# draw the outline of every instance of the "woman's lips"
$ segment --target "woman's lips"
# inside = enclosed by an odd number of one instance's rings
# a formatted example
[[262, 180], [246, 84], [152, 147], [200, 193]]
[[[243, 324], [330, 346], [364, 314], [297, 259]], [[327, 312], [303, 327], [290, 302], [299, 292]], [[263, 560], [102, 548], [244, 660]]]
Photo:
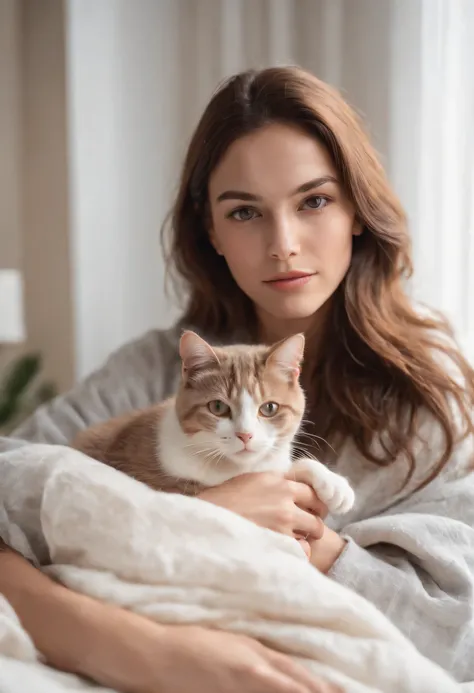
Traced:
[[292, 291], [300, 288], [307, 284], [315, 275], [315, 273], [311, 274], [295, 275], [294, 276], [288, 275], [264, 282], [268, 287], [278, 291]]

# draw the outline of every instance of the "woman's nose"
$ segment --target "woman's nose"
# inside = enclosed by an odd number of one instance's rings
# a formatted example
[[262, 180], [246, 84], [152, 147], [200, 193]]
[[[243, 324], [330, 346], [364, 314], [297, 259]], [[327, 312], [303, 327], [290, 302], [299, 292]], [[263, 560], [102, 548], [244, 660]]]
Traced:
[[300, 245], [296, 223], [285, 217], [274, 220], [269, 231], [270, 242], [269, 243], [269, 255], [274, 259], [284, 261], [299, 254], [300, 250]]

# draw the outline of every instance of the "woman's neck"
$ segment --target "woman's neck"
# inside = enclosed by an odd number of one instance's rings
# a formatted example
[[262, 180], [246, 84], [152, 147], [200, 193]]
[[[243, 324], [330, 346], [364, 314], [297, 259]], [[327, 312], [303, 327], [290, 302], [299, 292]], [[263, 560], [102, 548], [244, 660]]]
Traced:
[[307, 333], [311, 326], [311, 322], [307, 319], [297, 320], [259, 320], [258, 339], [259, 343], [270, 345], [287, 338], [298, 333]]
[[[326, 323], [328, 318], [331, 306], [331, 301], [327, 301], [318, 311], [317, 313], [307, 318], [297, 319], [278, 319], [267, 314], [258, 313], [258, 342], [269, 345], [275, 343], [300, 332], [305, 334], [307, 345], [311, 347], [306, 350], [308, 355], [311, 354], [311, 360], [316, 359], [324, 336]], [[305, 360], [308, 361], [307, 355]]]

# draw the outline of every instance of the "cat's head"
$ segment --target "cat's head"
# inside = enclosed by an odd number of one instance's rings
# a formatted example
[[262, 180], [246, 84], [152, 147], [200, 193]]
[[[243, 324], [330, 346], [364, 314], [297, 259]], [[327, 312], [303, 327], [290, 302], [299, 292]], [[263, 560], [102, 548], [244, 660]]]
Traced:
[[265, 461], [280, 457], [287, 459], [289, 446], [301, 423], [305, 405], [304, 394], [299, 382], [300, 365], [303, 357], [304, 335], [297, 334], [271, 347], [259, 346], [243, 346], [213, 347], [196, 334], [188, 331], [183, 334], [180, 343], [180, 353], [182, 361], [182, 381], [176, 400], [176, 410], [181, 427], [189, 437], [191, 449], [201, 457], [208, 457], [210, 467], [225, 459], [231, 462], [239, 473], [250, 471], [265, 471]]

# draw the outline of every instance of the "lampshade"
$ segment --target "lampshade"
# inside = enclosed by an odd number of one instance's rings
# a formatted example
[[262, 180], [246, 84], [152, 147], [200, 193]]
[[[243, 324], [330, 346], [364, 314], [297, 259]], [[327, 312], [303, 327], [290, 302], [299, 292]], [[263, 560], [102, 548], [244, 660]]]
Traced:
[[19, 343], [25, 341], [25, 330], [23, 304], [23, 286], [22, 277], [20, 271], [11, 269], [0, 269], [0, 343]]

